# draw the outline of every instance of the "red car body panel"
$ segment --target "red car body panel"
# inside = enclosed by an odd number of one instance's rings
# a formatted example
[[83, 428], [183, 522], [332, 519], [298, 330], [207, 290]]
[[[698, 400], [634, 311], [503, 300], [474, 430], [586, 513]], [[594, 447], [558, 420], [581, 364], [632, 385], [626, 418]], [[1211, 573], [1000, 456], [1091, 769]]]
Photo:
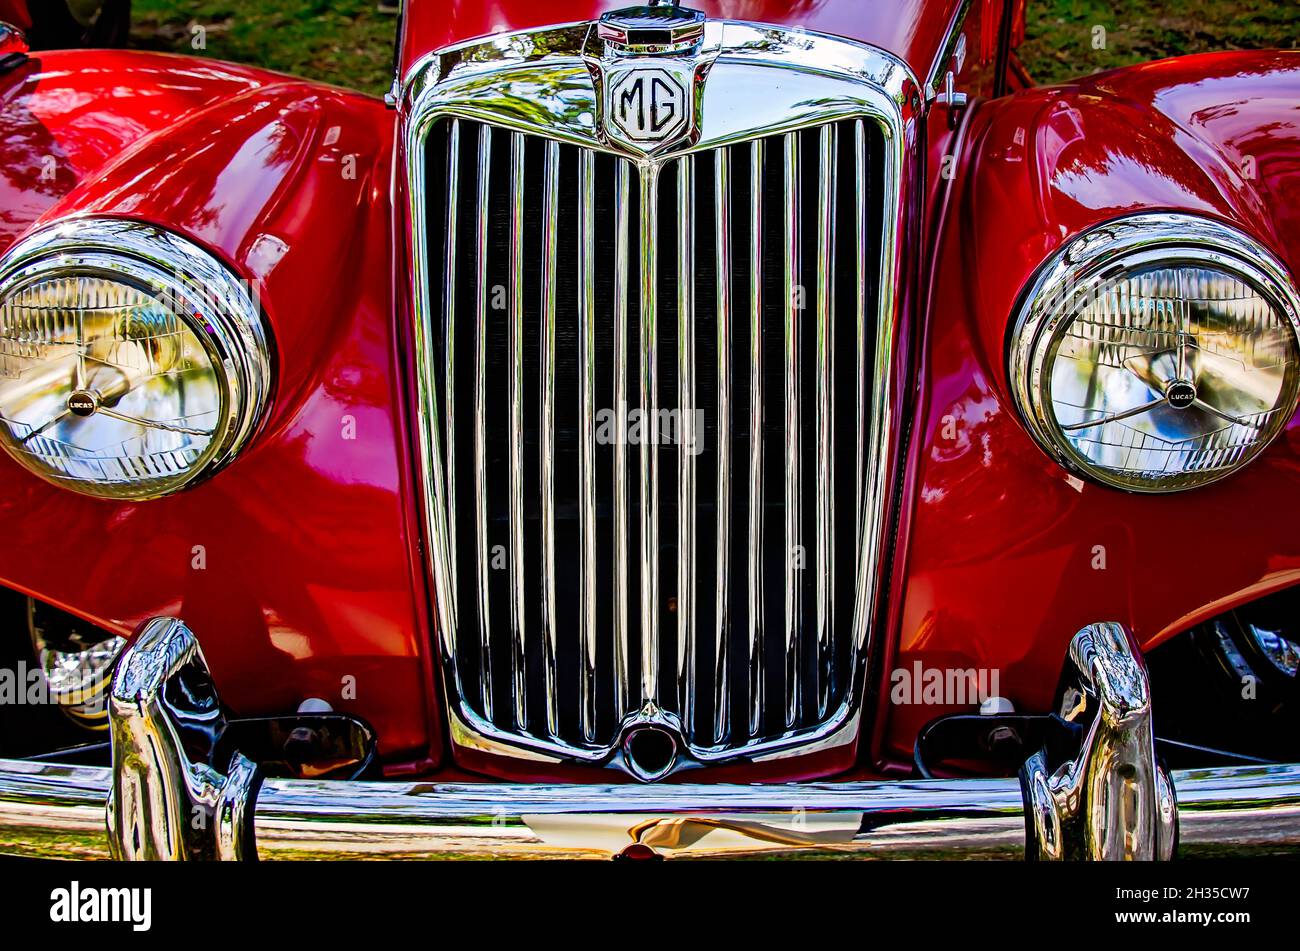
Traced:
[[0, 123], [7, 146], [0, 227], [5, 247], [30, 225], [73, 214], [110, 214], [163, 223], [210, 248], [256, 286], [273, 328], [278, 359], [276, 393], [258, 439], [227, 475], [172, 497], [136, 505], [107, 502], [56, 490], [0, 458], [0, 518], [9, 540], [0, 553], [0, 579], [112, 629], [128, 632], [150, 615], [172, 614], [193, 619], [227, 702], [240, 714], [289, 710], [309, 696], [364, 715], [381, 734], [385, 755], [420, 763], [439, 755], [440, 736], [423, 639], [420, 571], [412, 567], [410, 474], [391, 306], [391, 232], [387, 196], [392, 165], [393, 114], [371, 98], [253, 70], [172, 56], [97, 52], [90, 70], [82, 53], [48, 53], [8, 77]]
[[[394, 114], [370, 98], [230, 64], [147, 53], [49, 53], [0, 78], [0, 249], [36, 225], [70, 214], [120, 215], [157, 222], [203, 244], [258, 287], [275, 335], [277, 387], [266, 423], [249, 449], [218, 477], [170, 498], [132, 505], [91, 499], [51, 487], [0, 455], [0, 581], [123, 633], [153, 614], [178, 614], [197, 632], [224, 699], [240, 714], [284, 712], [315, 695], [374, 724], [390, 769], [480, 769], [532, 780], [611, 780], [610, 773], [492, 764], [451, 750], [439, 712], [412, 448], [407, 237], [403, 176], [393, 177]], [[1047, 709], [1070, 635], [1090, 620], [1125, 620], [1148, 647], [1222, 608], [1300, 579], [1300, 541], [1283, 503], [1300, 487], [1300, 427], [1296, 424], [1249, 469], [1217, 485], [1167, 497], [1134, 496], [1072, 480], [1034, 444], [1019, 422], [1005, 381], [1005, 330], [1022, 288], [1045, 258], [1081, 229], [1136, 210], [1179, 209], [1230, 220], [1275, 249], [1295, 270], [1300, 263], [1300, 212], [1292, 199], [1300, 173], [1300, 55], [1239, 53], [1175, 60], [974, 104], [956, 136], [943, 109], [933, 108], [916, 145], [926, 167], [906, 235], [900, 370], [910, 382], [895, 418], [912, 421], [898, 473], [900, 519], [885, 622], [877, 629], [879, 694], [870, 745], [826, 758], [795, 759], [763, 773], [748, 765], [691, 772], [691, 780], [797, 779], [905, 763], [918, 728], [945, 708], [888, 704], [888, 672], [898, 666], [977, 667], [1000, 671], [1000, 692], [1026, 711]], [[804, 27], [875, 43], [902, 56], [924, 81], [941, 47], [958, 0], [888, 4], [729, 2], [696, 3], [710, 15]], [[583, 19], [623, 4], [563, 0], [551, 3], [411, 3], [401, 41], [402, 72], [431, 50], [486, 34]], [[962, 88], [991, 93], [1001, 2], [977, 0], [969, 11]], [[1106, 568], [1092, 567], [1102, 545]]]
[[27, 0], [0, 0], [0, 22], [4, 22], [22, 29], [28, 29], [32, 26]]
[[[1050, 706], [1069, 638], [1086, 623], [1100, 619], [1124, 621], [1146, 649], [1225, 608], [1300, 581], [1300, 540], [1287, 501], [1300, 492], [1300, 420], [1246, 470], [1208, 488], [1162, 496], [1132, 495], [1072, 478], [1042, 451], [1022, 427], [1006, 382], [1006, 333], [1022, 289], [1043, 261], [1075, 234], [1109, 219], [1144, 210], [1182, 210], [1230, 221], [1271, 247], [1295, 273], [1300, 269], [1300, 230], [1293, 196], [1300, 192], [1300, 53], [1230, 53], [1170, 60], [1100, 75], [1071, 86], [1034, 90], [985, 104], [974, 112], [965, 134], [934, 273], [915, 429], [913, 513], [907, 535], [900, 626], [888, 643], [898, 651], [885, 668], [982, 668], [1000, 671], [1001, 691], [1021, 709], [1042, 711]], [[878, 724], [884, 757], [910, 755], [913, 736], [940, 708], [881, 703]]]

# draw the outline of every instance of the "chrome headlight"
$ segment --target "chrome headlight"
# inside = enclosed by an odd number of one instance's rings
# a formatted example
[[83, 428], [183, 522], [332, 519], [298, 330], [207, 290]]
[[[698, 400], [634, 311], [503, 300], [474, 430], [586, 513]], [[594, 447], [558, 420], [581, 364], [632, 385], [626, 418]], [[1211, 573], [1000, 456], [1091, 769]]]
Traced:
[[1046, 264], [1025, 295], [1010, 341], [1010, 381], [1021, 412], [1035, 438], [1062, 463], [1105, 484], [1134, 491], [1161, 492], [1190, 488], [1220, 479], [1253, 460], [1285, 426], [1295, 410], [1300, 379], [1300, 299], [1282, 263], [1256, 240], [1226, 225], [1191, 215], [1141, 214], [1094, 228], [1072, 241]]
[[214, 257], [191, 242], [147, 224], [123, 220], [86, 218], [62, 222], [19, 241], [0, 261], [0, 445], [23, 466], [55, 484], [93, 496], [132, 500], [153, 498], [173, 492], [226, 463], [251, 436], [264, 406], [270, 385], [269, 335], [250, 291]]

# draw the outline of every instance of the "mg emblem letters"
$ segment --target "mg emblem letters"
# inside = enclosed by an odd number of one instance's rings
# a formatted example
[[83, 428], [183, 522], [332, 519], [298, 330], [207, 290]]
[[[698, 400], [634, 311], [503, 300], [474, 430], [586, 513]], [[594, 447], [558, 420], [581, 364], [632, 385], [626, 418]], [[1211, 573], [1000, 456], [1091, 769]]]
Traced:
[[679, 137], [689, 125], [687, 88], [673, 72], [663, 67], [636, 67], [619, 74], [610, 85], [607, 118], [612, 133], [631, 142], [658, 145]]

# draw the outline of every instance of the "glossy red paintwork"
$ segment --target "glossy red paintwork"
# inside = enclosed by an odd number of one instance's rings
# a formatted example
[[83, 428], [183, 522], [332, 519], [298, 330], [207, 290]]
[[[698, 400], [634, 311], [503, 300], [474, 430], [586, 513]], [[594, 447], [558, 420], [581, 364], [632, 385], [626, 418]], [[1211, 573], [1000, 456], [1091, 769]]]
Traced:
[[31, 28], [31, 22], [27, 0], [0, 0], [0, 22], [5, 22], [23, 29]]
[[197, 633], [225, 700], [241, 713], [284, 711], [313, 695], [368, 718], [378, 730], [386, 756], [421, 761], [437, 755], [440, 728], [430, 693], [420, 603], [410, 556], [410, 474], [391, 316], [391, 228], [387, 199], [392, 162], [393, 114], [373, 99], [258, 71], [178, 57], [123, 53], [50, 53], [8, 78], [0, 124], [7, 150], [0, 186], [0, 229], [5, 247], [27, 226], [71, 214], [111, 214], [160, 222], [213, 250], [260, 287], [277, 349], [277, 389], [263, 430], [252, 447], [216, 479], [173, 497], [135, 505], [100, 501], [57, 490], [0, 458], [0, 518], [7, 541], [0, 549], [0, 579], [113, 628], [128, 632], [142, 619], [159, 613], [183, 616]]
[[[197, 631], [224, 698], [240, 713], [283, 712], [312, 695], [371, 720], [393, 769], [440, 763], [463, 778], [472, 758], [451, 765], [435, 693], [411, 443], [406, 242], [402, 176], [392, 183], [394, 116], [374, 100], [244, 67], [150, 53], [52, 53], [0, 78], [0, 250], [39, 222], [85, 212], [155, 220], [200, 242], [260, 286], [275, 338], [278, 385], [265, 427], [251, 448], [218, 478], [167, 499], [132, 505], [87, 499], [42, 483], [0, 454], [0, 581], [123, 632], [154, 613], [181, 614]], [[1004, 334], [1020, 290], [1046, 256], [1077, 232], [1121, 213], [1152, 208], [1198, 211], [1236, 222], [1300, 267], [1300, 58], [1295, 54], [1228, 54], [1161, 63], [974, 105], [958, 142], [942, 109], [933, 109], [915, 146], [926, 167], [906, 232], [897, 420], [914, 419], [898, 474], [901, 516], [879, 641], [882, 681], [894, 665], [998, 669], [1003, 693], [1027, 711], [1048, 705], [1068, 638], [1085, 622], [1109, 617], [1130, 623], [1147, 646], [1226, 605], [1300, 579], [1300, 541], [1285, 504], [1300, 488], [1300, 424], [1245, 472], [1216, 486], [1167, 497], [1139, 497], [1072, 481], [1025, 435], [1006, 392]], [[957, 1], [777, 3], [697, 3], [711, 14], [790, 24], [880, 43], [926, 75]], [[592, 16], [614, 4], [559, 0], [558, 4], [414, 2], [408, 9], [403, 59], [500, 28], [517, 29]], [[856, 769], [906, 761], [916, 729], [944, 709], [887, 705], [881, 697], [871, 751]], [[977, 93], [990, 90], [1000, 0], [974, 0], [960, 85]], [[764, 775], [745, 767], [693, 773], [690, 779], [797, 779], [844, 770], [849, 763], [809, 758]], [[598, 778], [543, 770], [512, 775], [534, 779]], [[1105, 546], [1106, 569], [1092, 568], [1096, 545]]]
[[[1006, 386], [1005, 333], [1020, 290], [1043, 260], [1075, 233], [1113, 217], [1146, 209], [1178, 209], [1230, 220], [1272, 247], [1296, 273], [1300, 268], [1300, 110], [1300, 53], [1235, 53], [1190, 57], [1104, 74], [1073, 86], [1031, 91], [982, 105], [970, 120], [934, 275], [914, 451], [914, 511], [905, 540], [907, 574], [895, 596], [902, 607], [892, 666], [987, 668], [1000, 671], [1002, 692], [1022, 709], [1043, 710], [1050, 704], [1069, 637], [1086, 622], [1114, 618], [1130, 625], [1146, 648], [1227, 606], [1300, 580], [1300, 538], [1289, 502], [1300, 494], [1300, 423], [1294, 420], [1281, 438], [1247, 470], [1214, 486], [1166, 496], [1131, 495], [1071, 479], [1037, 447], [1020, 424]], [[919, 727], [943, 709], [881, 706], [884, 756], [905, 756]], [[1094, 568], [1098, 545], [1104, 547], [1105, 569]]]

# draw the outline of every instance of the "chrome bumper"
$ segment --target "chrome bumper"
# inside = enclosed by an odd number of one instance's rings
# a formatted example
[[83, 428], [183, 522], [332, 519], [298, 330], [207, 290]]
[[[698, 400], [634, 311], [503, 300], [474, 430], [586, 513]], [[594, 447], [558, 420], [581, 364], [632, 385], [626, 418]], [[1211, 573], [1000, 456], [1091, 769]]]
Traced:
[[1070, 657], [1081, 683], [1080, 708], [1091, 710], [1086, 740], [1075, 757], [1051, 769], [1042, 754], [1029, 759], [1020, 778], [769, 785], [541, 785], [259, 780], [256, 765], [237, 755], [228, 776], [185, 758], [185, 732], [205, 728], [220, 711], [202, 690], [163, 690], [208, 673], [193, 635], [178, 620], [156, 619], [145, 626], [117, 669], [112, 688], [112, 769], [0, 759], [0, 853], [69, 858], [503, 858], [644, 856], [703, 857], [793, 854], [831, 857], [1166, 858], [1175, 854], [1269, 853], [1300, 847], [1300, 764], [1182, 771], [1167, 776], [1155, 765], [1145, 670], [1126, 633], [1117, 625], [1093, 625], [1076, 635]]

